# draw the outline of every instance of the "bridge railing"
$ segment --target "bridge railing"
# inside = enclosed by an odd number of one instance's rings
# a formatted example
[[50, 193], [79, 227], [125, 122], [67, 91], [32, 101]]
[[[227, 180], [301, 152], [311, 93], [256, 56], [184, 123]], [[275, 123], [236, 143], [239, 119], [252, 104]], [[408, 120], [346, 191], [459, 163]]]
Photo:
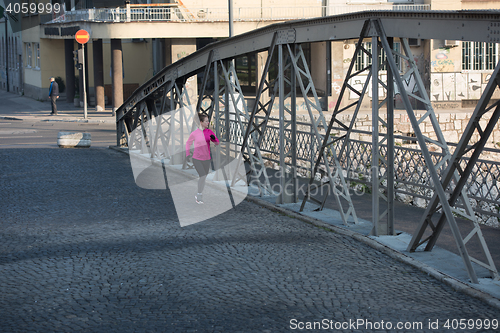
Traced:
[[[431, 177], [427, 170], [421, 149], [395, 145], [395, 153], [395, 195], [398, 200], [417, 207], [425, 208], [434, 193]], [[468, 194], [479, 221], [487, 225], [500, 226], [500, 162], [483, 159], [479, 159], [466, 185]], [[341, 165], [348, 181], [353, 189], [361, 192], [370, 190], [372, 174], [374, 170], [371, 166], [372, 142], [351, 139], [344, 154], [339, 156]], [[310, 123], [297, 122], [296, 140], [297, 164], [298, 176], [310, 178], [317, 155], [318, 148]], [[279, 126], [269, 124], [260, 147], [263, 157], [268, 167], [278, 168], [279, 162]], [[230, 143], [242, 145], [243, 134], [236, 121], [230, 121]], [[396, 140], [412, 142], [415, 138], [403, 136], [395, 136]], [[432, 157], [436, 164], [442, 157], [442, 153], [432, 152]], [[500, 149], [485, 149], [484, 151], [500, 155]], [[371, 135], [372, 132], [353, 130], [353, 134], [366, 134]], [[342, 141], [338, 141], [335, 147], [338, 155]], [[387, 171], [381, 167], [378, 171], [381, 175]], [[285, 136], [291, 136], [289, 127], [285, 132]], [[463, 158], [461, 164], [465, 165], [469, 158]], [[381, 145], [380, 149], [383, 151], [387, 149], [387, 145]], [[448, 143], [452, 151], [456, 144]], [[270, 119], [270, 123], [275, 122], [279, 119]], [[445, 168], [441, 168], [438, 172], [443, 173]], [[315, 176], [321, 178], [321, 173]], [[334, 166], [333, 159], [330, 164]], [[219, 127], [224, 128], [223, 123]]]
[[[125, 22], [158, 21], [193, 22], [206, 22], [229, 21], [228, 8], [188, 8], [174, 4], [163, 4], [155, 6], [142, 6], [127, 8], [94, 8], [69, 11], [56, 18], [49, 15], [42, 20], [41, 24], [83, 21], [94, 22]], [[277, 21], [295, 19], [302, 19], [318, 17], [325, 15], [336, 15], [362, 11], [373, 10], [416, 11], [427, 11], [431, 9], [430, 4], [412, 5], [375, 4], [371, 5], [322, 6], [306, 7], [240, 7], [234, 9], [233, 16], [234, 21]]]

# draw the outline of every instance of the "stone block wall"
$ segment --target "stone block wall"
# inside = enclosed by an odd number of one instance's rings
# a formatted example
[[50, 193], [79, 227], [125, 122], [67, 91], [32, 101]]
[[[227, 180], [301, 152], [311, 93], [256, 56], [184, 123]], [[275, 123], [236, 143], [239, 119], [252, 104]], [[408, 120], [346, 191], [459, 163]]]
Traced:
[[[462, 136], [472, 116], [472, 111], [468, 112], [437, 112], [436, 116], [446, 141], [450, 143], [457, 143]], [[414, 132], [407, 114], [398, 112], [394, 116], [394, 130], [396, 135], [409, 136], [414, 136]], [[372, 115], [367, 113], [363, 113], [358, 116], [354, 125], [354, 129], [357, 130], [372, 132]], [[487, 147], [490, 148], [500, 149], [500, 122], [498, 122], [495, 127], [494, 131], [488, 140]], [[437, 138], [429, 117], [420, 124], [420, 128], [425, 136], [435, 139]], [[371, 134], [354, 133], [351, 139], [358, 140], [367, 141], [371, 142]], [[348, 126], [352, 118], [350, 114], [340, 115], [340, 121]], [[480, 122], [483, 129], [491, 116], [492, 112], [488, 112]], [[479, 141], [479, 134], [477, 131], [473, 134], [472, 143]], [[383, 125], [379, 125], [379, 133], [387, 132]], [[417, 120], [425, 113], [422, 111], [417, 111]], [[379, 115], [383, 120], [387, 120], [386, 114]], [[399, 143], [404, 143], [400, 139]]]

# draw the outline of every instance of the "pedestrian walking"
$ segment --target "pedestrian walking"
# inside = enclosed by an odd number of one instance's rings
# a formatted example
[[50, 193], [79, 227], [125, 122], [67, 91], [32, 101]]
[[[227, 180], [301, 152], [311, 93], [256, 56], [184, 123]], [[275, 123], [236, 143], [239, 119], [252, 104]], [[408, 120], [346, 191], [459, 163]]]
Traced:
[[56, 102], [59, 97], [59, 87], [57, 82], [56, 82], [54, 77], [51, 77], [50, 80], [49, 97], [51, 101], [51, 105], [52, 109], [51, 115], [57, 115], [57, 107]]
[[[219, 145], [219, 141], [212, 130], [208, 129], [209, 123], [208, 115], [202, 113], [198, 114], [200, 123], [200, 127], [191, 133], [186, 144], [186, 154], [187, 160], [193, 163], [199, 176], [198, 185], [198, 191], [194, 198], [198, 204], [203, 204], [203, 190], [205, 185], [206, 177], [209, 173], [211, 157], [210, 150], [210, 142], [214, 142], [215, 145]], [[191, 155], [191, 147], [194, 143], [194, 151]]]

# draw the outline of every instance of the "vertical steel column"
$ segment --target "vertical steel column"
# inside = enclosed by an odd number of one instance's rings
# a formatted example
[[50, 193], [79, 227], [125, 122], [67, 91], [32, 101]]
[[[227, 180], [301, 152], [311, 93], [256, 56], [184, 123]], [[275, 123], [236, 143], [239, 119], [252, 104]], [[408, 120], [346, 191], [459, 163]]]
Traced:
[[[229, 91], [227, 83], [224, 84], [224, 105], [225, 125], [225, 129], [227, 145], [226, 150], [226, 155], [228, 159], [231, 158], [231, 126], [230, 111], [229, 104], [230, 106], [229, 95]], [[217, 80], [221, 79], [225, 81], [225, 80], [222, 73], [222, 78], [218, 76], [217, 75]], [[235, 139], [235, 155], [237, 150], [237, 144]]]
[[[372, 129], [372, 163], [371, 168], [372, 194], [372, 211], [373, 227], [371, 234], [376, 236], [383, 235], [392, 235], [394, 232], [394, 143], [393, 124], [393, 80], [390, 67], [387, 71], [387, 85], [380, 80], [378, 71], [383, 63], [379, 63], [379, 56], [381, 53], [378, 37], [372, 37]], [[379, 87], [381, 86], [386, 89], [386, 96], [384, 100], [379, 103]], [[386, 104], [387, 118], [387, 122], [380, 117], [380, 109]], [[393, 39], [391, 38], [387, 41], [391, 49], [385, 52], [392, 52], [393, 44]], [[379, 129], [380, 125], [388, 131], [385, 133], [379, 133]], [[383, 153], [383, 147], [385, 143], [386, 153]], [[383, 201], [385, 206], [380, 206]], [[384, 207], [383, 212], [379, 211]]]
[[175, 156], [176, 152], [176, 123], [175, 118], [176, 114], [175, 109], [176, 111], [176, 101], [175, 103], [176, 97], [175, 84], [174, 82], [170, 90], [170, 108], [171, 118], [170, 116], [169, 139], [170, 149], [171, 155], [169, 163], [174, 166], [178, 161], [177, 162]]
[[[386, 154], [387, 164], [386, 168], [387, 194], [387, 227], [386, 231], [387, 235], [395, 235], [394, 222], [394, 216], [395, 212], [394, 210], [395, 190], [394, 186], [395, 174], [394, 170], [395, 166], [395, 160], [394, 153], [395, 149], [394, 136], [394, 75], [399, 75], [399, 73], [393, 73], [391, 67], [387, 65], [387, 85], [386, 96], [387, 120], [386, 124], [387, 132], [386, 136], [387, 142], [387, 150]], [[389, 38], [389, 46], [393, 49], [393, 38]]]
[[[463, 259], [472, 282], [474, 283], [478, 283], [477, 276], [472, 266], [468, 252], [460, 235], [460, 232], [451, 208], [447, 200], [445, 190], [440, 182], [440, 178], [434, 165], [423, 135], [421, 130], [419, 127], [419, 122], [416, 117], [405, 89], [402, 79], [398, 76], [396, 76], [396, 82], [408, 115], [424, 158], [435, 187], [438, 196], [441, 202], [443, 210], [447, 218], [454, 237], [458, 247], [459, 252]], [[374, 20], [375, 27], [380, 37], [383, 46], [385, 50], [390, 50], [388, 42], [380, 20]], [[397, 70], [397, 66], [391, 51], [387, 53], [387, 60], [393, 72]]]
[[379, 203], [380, 196], [379, 187], [379, 173], [380, 175], [379, 166], [380, 166], [379, 159], [379, 133], [378, 124], [379, 112], [378, 89], [379, 61], [378, 61], [380, 49], [377, 36], [372, 37], [372, 115], [372, 154], [371, 167], [372, 197], [372, 218], [373, 228], [370, 234], [377, 236], [379, 235], [379, 208], [380, 210]]
[[[286, 66], [285, 56], [283, 50], [283, 43], [278, 46], [278, 65], [279, 69], [278, 73], [279, 99], [279, 156], [280, 161], [278, 174], [280, 187], [276, 203], [280, 204], [296, 202], [297, 198], [296, 187], [296, 133], [296, 97], [295, 84], [296, 80], [292, 65]], [[285, 95], [285, 81], [290, 85], [290, 93]], [[290, 109], [286, 109], [285, 102], [291, 96], [291, 105]], [[292, 70], [289, 80], [285, 77], [287, 67]], [[291, 168], [289, 173], [287, 169], [287, 158], [291, 160]], [[287, 112], [290, 120], [287, 120]]]
[[[291, 202], [296, 203], [298, 199], [298, 195], [297, 162], [297, 136], [296, 103], [296, 77], [295, 68], [292, 66], [290, 66], [290, 81], [291, 95], [290, 118], [290, 144], [289, 155], [291, 159], [291, 166], [292, 164], [290, 179], [285, 188], [285, 192], [290, 184], [291, 191], [289, 192], [292, 198]], [[297, 54], [297, 44], [294, 47], [294, 53]]]
[[285, 198], [286, 174], [285, 151], [286, 146], [285, 135], [285, 85], [284, 81], [285, 72], [284, 68], [285, 64], [284, 63], [283, 46], [281, 43], [278, 47], [278, 74], [279, 96], [279, 172], [278, 170], [280, 190], [277, 198], [276, 203], [281, 204], [285, 203]]
[[[219, 106], [219, 93], [218, 66], [216, 60], [213, 64], [214, 89], [213, 92], [213, 111], [215, 115], [215, 133], [222, 143], [222, 130], [220, 125], [221, 121]], [[215, 166], [216, 172], [214, 176], [214, 180], [217, 181], [221, 179], [221, 171], [220, 169], [222, 165], [221, 152], [222, 150], [220, 145], [216, 146]], [[227, 140], [225, 144], [230, 144]], [[228, 158], [230, 156], [225, 156]]]

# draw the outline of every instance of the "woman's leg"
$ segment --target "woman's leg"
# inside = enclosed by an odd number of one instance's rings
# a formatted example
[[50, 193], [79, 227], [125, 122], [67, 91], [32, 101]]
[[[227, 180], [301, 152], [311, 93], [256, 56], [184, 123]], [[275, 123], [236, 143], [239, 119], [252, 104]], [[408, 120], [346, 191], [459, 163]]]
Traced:
[[209, 171], [210, 164], [210, 160], [206, 161], [201, 160], [193, 159], [193, 163], [197, 172], [199, 176], [198, 185], [198, 193], [202, 194], [205, 184], [206, 176], [208, 175]]

